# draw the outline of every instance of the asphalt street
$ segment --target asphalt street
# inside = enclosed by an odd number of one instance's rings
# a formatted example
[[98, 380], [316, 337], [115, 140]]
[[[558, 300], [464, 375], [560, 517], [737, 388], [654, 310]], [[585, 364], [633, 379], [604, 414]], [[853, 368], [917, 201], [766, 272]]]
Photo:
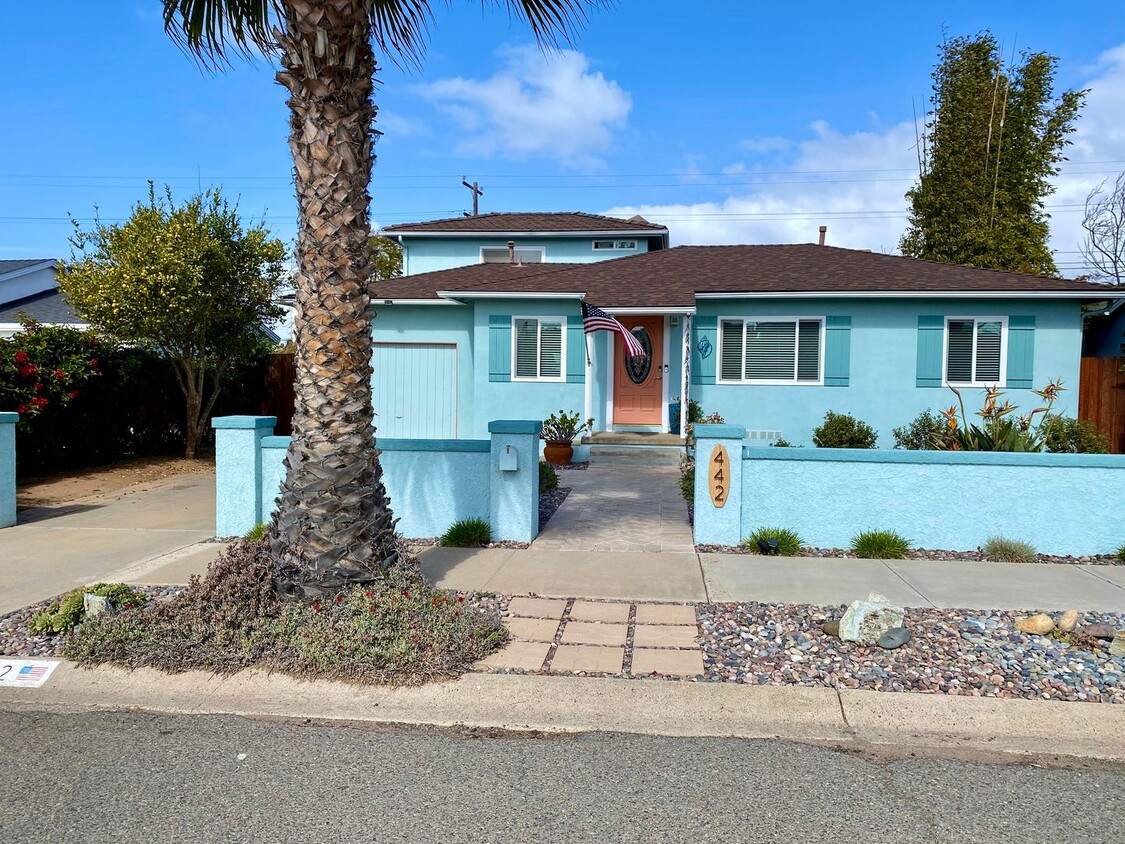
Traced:
[[334, 842], [691, 842], [895, 842], [1125, 841], [1125, 769], [1062, 769], [913, 758], [890, 762], [787, 742], [591, 734], [561, 737], [485, 736], [436, 730], [272, 722], [224, 716], [163, 716], [124, 712], [66, 714], [0, 710], [0, 842]]

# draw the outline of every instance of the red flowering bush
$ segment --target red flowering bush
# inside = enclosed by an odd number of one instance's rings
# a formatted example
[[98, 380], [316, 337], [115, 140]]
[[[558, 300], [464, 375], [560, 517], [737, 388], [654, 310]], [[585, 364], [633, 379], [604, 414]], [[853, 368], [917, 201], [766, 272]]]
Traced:
[[24, 417], [33, 417], [49, 406], [65, 406], [78, 397], [83, 383], [99, 373], [90, 358], [91, 351], [98, 347], [94, 332], [43, 326], [25, 320], [23, 331], [8, 339], [0, 340], [0, 410], [14, 410]]

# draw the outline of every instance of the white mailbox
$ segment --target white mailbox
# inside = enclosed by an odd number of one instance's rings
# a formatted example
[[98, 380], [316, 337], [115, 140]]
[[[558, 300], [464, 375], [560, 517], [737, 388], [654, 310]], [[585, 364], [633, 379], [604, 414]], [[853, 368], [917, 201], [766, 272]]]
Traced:
[[517, 471], [517, 451], [511, 444], [505, 444], [499, 453], [499, 467], [501, 471]]

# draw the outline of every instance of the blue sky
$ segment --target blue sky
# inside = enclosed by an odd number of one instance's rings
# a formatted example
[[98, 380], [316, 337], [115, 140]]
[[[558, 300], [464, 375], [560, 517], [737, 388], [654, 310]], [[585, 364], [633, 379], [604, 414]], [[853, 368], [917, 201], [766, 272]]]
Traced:
[[[1075, 14], [1067, 4], [982, 2], [832, 4], [624, 1], [595, 15], [570, 51], [544, 56], [502, 12], [483, 14], [479, 3], [456, 1], [440, 15], [422, 71], [405, 72], [388, 63], [381, 73], [378, 159], [373, 186], [373, 219], [380, 225], [457, 214], [470, 206], [461, 176], [483, 183], [482, 211], [571, 210], [644, 215], [669, 226], [675, 243], [794, 242], [814, 240], [818, 224], [828, 224], [830, 244], [892, 251], [905, 224], [905, 192], [916, 174], [912, 107], [923, 108], [943, 26], [953, 35], [991, 28], [1009, 48], [1044, 50], [1060, 56], [1059, 87], [1090, 87], [1089, 101], [1051, 208], [1057, 261], [1066, 274], [1079, 272], [1080, 203], [1091, 186], [1125, 168], [1125, 16]], [[163, 35], [159, 2], [57, 0], [41, 4], [0, 3], [0, 50], [6, 59], [0, 90], [0, 258], [66, 256], [70, 214], [88, 220], [96, 204], [107, 221], [126, 217], [150, 178], [182, 195], [220, 184], [250, 219], [261, 218], [287, 242], [296, 230], [284, 97], [267, 62], [239, 63], [222, 75], [203, 74]]]

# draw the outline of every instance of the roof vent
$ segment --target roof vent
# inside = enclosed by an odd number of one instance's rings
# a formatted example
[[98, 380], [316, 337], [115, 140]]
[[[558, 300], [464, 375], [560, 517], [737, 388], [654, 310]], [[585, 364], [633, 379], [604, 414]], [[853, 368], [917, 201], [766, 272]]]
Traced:
[[819, 228], [819, 238], [818, 245], [823, 246], [825, 245], [826, 239], [827, 226], [822, 224]]

